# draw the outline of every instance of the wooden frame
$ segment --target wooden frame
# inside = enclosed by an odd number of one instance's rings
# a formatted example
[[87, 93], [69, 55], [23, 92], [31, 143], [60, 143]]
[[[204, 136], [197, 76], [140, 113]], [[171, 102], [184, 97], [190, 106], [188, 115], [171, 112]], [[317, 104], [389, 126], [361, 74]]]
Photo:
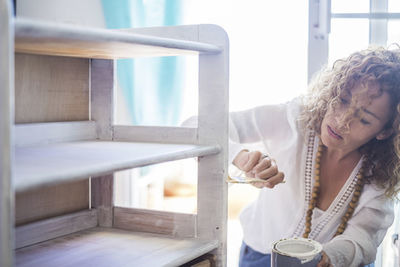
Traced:
[[15, 47], [17, 52], [25, 53], [81, 57], [105, 59], [125, 58], [139, 56], [170, 56], [186, 54], [209, 53], [220, 53], [222, 49], [217, 46], [203, 42], [197, 42], [190, 40], [183, 40], [180, 38], [168, 38], [143, 35], [138, 34], [134, 35], [128, 34], [123, 31], [115, 31], [92, 28], [90, 30], [82, 28], [78, 26], [34, 21], [26, 19], [18, 19], [15, 24], [16, 30], [16, 39], [17, 43]]
[[[200, 144], [208, 144], [212, 143], [221, 145], [221, 153], [214, 155], [200, 158], [198, 168], [198, 216], [197, 225], [198, 237], [211, 239], [216, 237], [221, 243], [216, 252], [217, 257], [216, 261], [217, 266], [226, 266], [227, 213], [227, 185], [225, 181], [225, 176], [227, 175], [228, 155], [228, 116], [229, 104], [228, 100], [229, 76], [229, 48], [228, 37], [221, 27], [204, 25], [204, 29], [211, 28], [214, 30], [208, 30], [200, 31], [200, 39], [205, 42], [213, 42], [224, 48], [223, 52], [213, 56], [209, 55], [199, 55], [199, 99], [198, 140]], [[209, 190], [213, 188], [218, 190]]]
[[13, 171], [12, 161], [13, 155], [13, 136], [12, 127], [13, 123], [14, 83], [14, 43], [13, 39], [14, 33], [14, 28], [12, 22], [12, 9], [10, 1], [6, 0], [0, 0], [0, 31], [2, 37], [0, 41], [0, 83], [2, 87], [0, 91], [0, 182], [0, 264], [3, 266], [12, 266], [14, 263], [13, 251], [14, 243], [14, 210], [14, 196], [12, 187]]
[[[185, 263], [207, 253], [214, 253], [217, 266], [226, 266], [227, 188], [225, 178], [227, 167], [228, 127], [228, 37], [220, 27], [213, 25], [195, 25], [112, 31], [18, 19], [12, 21], [7, 0], [0, 0], [0, 15], [4, 14], [3, 8], [7, 9], [6, 16], [2, 16], [0, 22], [2, 35], [9, 45], [1, 46], [2, 70], [8, 70], [0, 74], [8, 89], [1, 92], [2, 113], [0, 118], [1, 130], [1, 177], [3, 182], [0, 186], [1, 208], [0, 240], [1, 264], [13, 266], [14, 260], [12, 248], [16, 247], [17, 263], [34, 259], [37, 265], [41, 260], [34, 255], [41, 255], [51, 245], [56, 251], [59, 244], [68, 244], [75, 239], [85, 243], [93, 237], [102, 239], [104, 235], [123, 240], [131, 245], [143, 242], [150, 246], [166, 242], [161, 250], [168, 254], [157, 254], [156, 264], [171, 266]], [[199, 58], [199, 113], [198, 128], [122, 126], [113, 125], [115, 66], [114, 59], [136, 56], [168, 56], [178, 54], [197, 54]], [[16, 31], [15, 38], [15, 51], [32, 54], [89, 58], [90, 103], [88, 121], [54, 122], [16, 125], [15, 136], [13, 132], [13, 81], [14, 26]], [[198, 214], [184, 214], [113, 207], [113, 171], [152, 164], [198, 156]], [[13, 206], [13, 189], [18, 192], [94, 176], [90, 181], [91, 196], [90, 201], [95, 209], [82, 211], [19, 226], [16, 230], [17, 243], [14, 247]], [[57, 255], [68, 260], [77, 261], [61, 250], [45, 260], [50, 264], [58, 262]], [[122, 155], [117, 161], [107, 158], [101, 159], [102, 155], [114, 154]], [[11, 161], [16, 151], [16, 169], [14, 178]], [[104, 246], [98, 250], [108, 253], [112, 247]], [[139, 256], [122, 252], [126, 259]], [[138, 158], [131, 153], [136, 149], [141, 149]], [[92, 154], [86, 154], [91, 144], [95, 149]], [[157, 152], [147, 155], [150, 148]], [[80, 244], [87, 249], [92, 249], [86, 244]], [[52, 148], [59, 152], [51, 155]], [[154, 231], [157, 235], [143, 233]], [[58, 158], [57, 154], [69, 156]], [[177, 251], [171, 254], [171, 248]]]
[[65, 215], [32, 223], [17, 227], [16, 230], [16, 243], [15, 248], [20, 248], [48, 240], [58, 237], [66, 235], [79, 231], [95, 227], [99, 224], [98, 223], [97, 210], [93, 209], [91, 210], [83, 211]]
[[187, 214], [172, 212], [157, 211], [142, 209], [138, 209], [118, 207], [114, 207], [114, 222], [113, 226], [116, 228], [135, 231], [155, 233], [168, 235], [174, 237], [197, 237], [197, 229], [196, 225], [197, 217], [195, 214]]
[[15, 126], [15, 145], [18, 146], [34, 145], [54, 143], [73, 141], [92, 140], [97, 139], [96, 128], [96, 123], [93, 121], [76, 121], [72, 122], [64, 122], [42, 123], [35, 123], [19, 124]]

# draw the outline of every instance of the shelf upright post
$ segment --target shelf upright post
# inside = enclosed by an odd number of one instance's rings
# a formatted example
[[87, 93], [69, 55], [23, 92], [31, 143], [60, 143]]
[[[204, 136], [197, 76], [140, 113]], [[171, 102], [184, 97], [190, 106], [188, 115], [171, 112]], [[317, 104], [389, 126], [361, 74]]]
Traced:
[[[110, 141], [113, 140], [113, 114], [114, 100], [115, 60], [97, 59], [90, 59], [90, 93], [91, 97], [90, 102], [90, 119], [96, 121], [96, 130], [98, 139], [106, 141]], [[113, 194], [114, 174], [109, 174], [91, 179], [91, 198], [93, 206], [97, 209], [99, 226], [108, 227], [112, 227], [113, 223]]]
[[0, 165], [0, 266], [14, 266], [14, 207], [14, 192], [12, 184], [12, 176], [13, 172], [12, 168], [13, 154], [13, 144], [12, 131], [14, 123], [13, 119], [14, 91], [14, 30], [11, 1], [7, 0], [0, 0], [0, 87]]
[[206, 54], [200, 53], [199, 58], [199, 95], [198, 128], [198, 142], [202, 145], [219, 145], [221, 148], [221, 152], [215, 155], [198, 158], [198, 189], [197, 234], [199, 238], [212, 239], [218, 239], [219, 245], [215, 252], [216, 258], [216, 266], [226, 266], [227, 236], [227, 186], [226, 182], [228, 159], [228, 121], [229, 103], [228, 99], [229, 79], [229, 43], [227, 34], [223, 29], [215, 25], [199, 25], [199, 42], [211, 43], [222, 48], [222, 51], [218, 53]]

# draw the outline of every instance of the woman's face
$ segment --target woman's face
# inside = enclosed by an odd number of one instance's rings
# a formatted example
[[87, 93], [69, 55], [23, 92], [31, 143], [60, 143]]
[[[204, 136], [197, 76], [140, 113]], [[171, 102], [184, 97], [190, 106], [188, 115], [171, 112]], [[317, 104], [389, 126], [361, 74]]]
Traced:
[[[358, 83], [351, 91], [348, 95], [341, 96], [340, 102], [337, 106], [328, 108], [327, 112], [321, 124], [321, 139], [324, 145], [329, 148], [342, 151], [346, 154], [356, 150], [374, 138], [380, 139], [384, 139], [390, 136], [392, 130], [385, 130], [384, 127], [387, 123], [390, 117], [390, 98], [389, 94], [384, 92], [380, 94], [377, 86], [369, 85], [367, 89], [363, 88]], [[353, 107], [357, 112], [348, 115], [346, 112]]]

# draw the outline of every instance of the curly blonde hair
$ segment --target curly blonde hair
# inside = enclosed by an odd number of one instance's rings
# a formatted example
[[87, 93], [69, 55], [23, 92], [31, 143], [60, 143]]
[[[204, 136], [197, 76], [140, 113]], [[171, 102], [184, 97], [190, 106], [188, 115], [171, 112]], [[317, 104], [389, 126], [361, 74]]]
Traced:
[[[391, 116], [385, 128], [393, 130], [393, 134], [388, 138], [384, 140], [378, 140], [374, 138], [360, 148], [360, 152], [364, 155], [368, 167], [364, 174], [366, 183], [373, 183], [384, 189], [387, 197], [395, 198], [400, 190], [399, 186], [400, 178], [400, 48], [392, 49], [379, 48], [371, 48], [355, 53], [344, 59], [337, 60], [331, 68], [325, 68], [315, 76], [309, 86], [309, 92], [305, 98], [305, 107], [301, 116], [301, 120], [306, 127], [320, 134], [321, 124], [324, 117], [329, 107], [334, 107], [340, 104], [341, 98], [350, 94], [351, 89], [357, 84], [369, 84], [373, 83], [378, 85], [380, 94], [385, 92], [390, 95], [391, 107]], [[353, 115], [357, 115], [358, 110], [350, 107], [347, 112]], [[368, 86], [364, 86], [364, 90], [368, 91]]]

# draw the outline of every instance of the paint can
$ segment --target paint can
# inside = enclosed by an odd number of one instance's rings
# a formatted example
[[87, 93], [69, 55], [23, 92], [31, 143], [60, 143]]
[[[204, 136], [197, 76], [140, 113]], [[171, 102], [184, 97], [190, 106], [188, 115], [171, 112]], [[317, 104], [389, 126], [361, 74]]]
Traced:
[[297, 237], [292, 238], [288, 238], [279, 240], [274, 243], [272, 247], [271, 262], [271, 267], [314, 267], [318, 264], [321, 259], [322, 255], [322, 245], [318, 242], [314, 240], [303, 238]]

